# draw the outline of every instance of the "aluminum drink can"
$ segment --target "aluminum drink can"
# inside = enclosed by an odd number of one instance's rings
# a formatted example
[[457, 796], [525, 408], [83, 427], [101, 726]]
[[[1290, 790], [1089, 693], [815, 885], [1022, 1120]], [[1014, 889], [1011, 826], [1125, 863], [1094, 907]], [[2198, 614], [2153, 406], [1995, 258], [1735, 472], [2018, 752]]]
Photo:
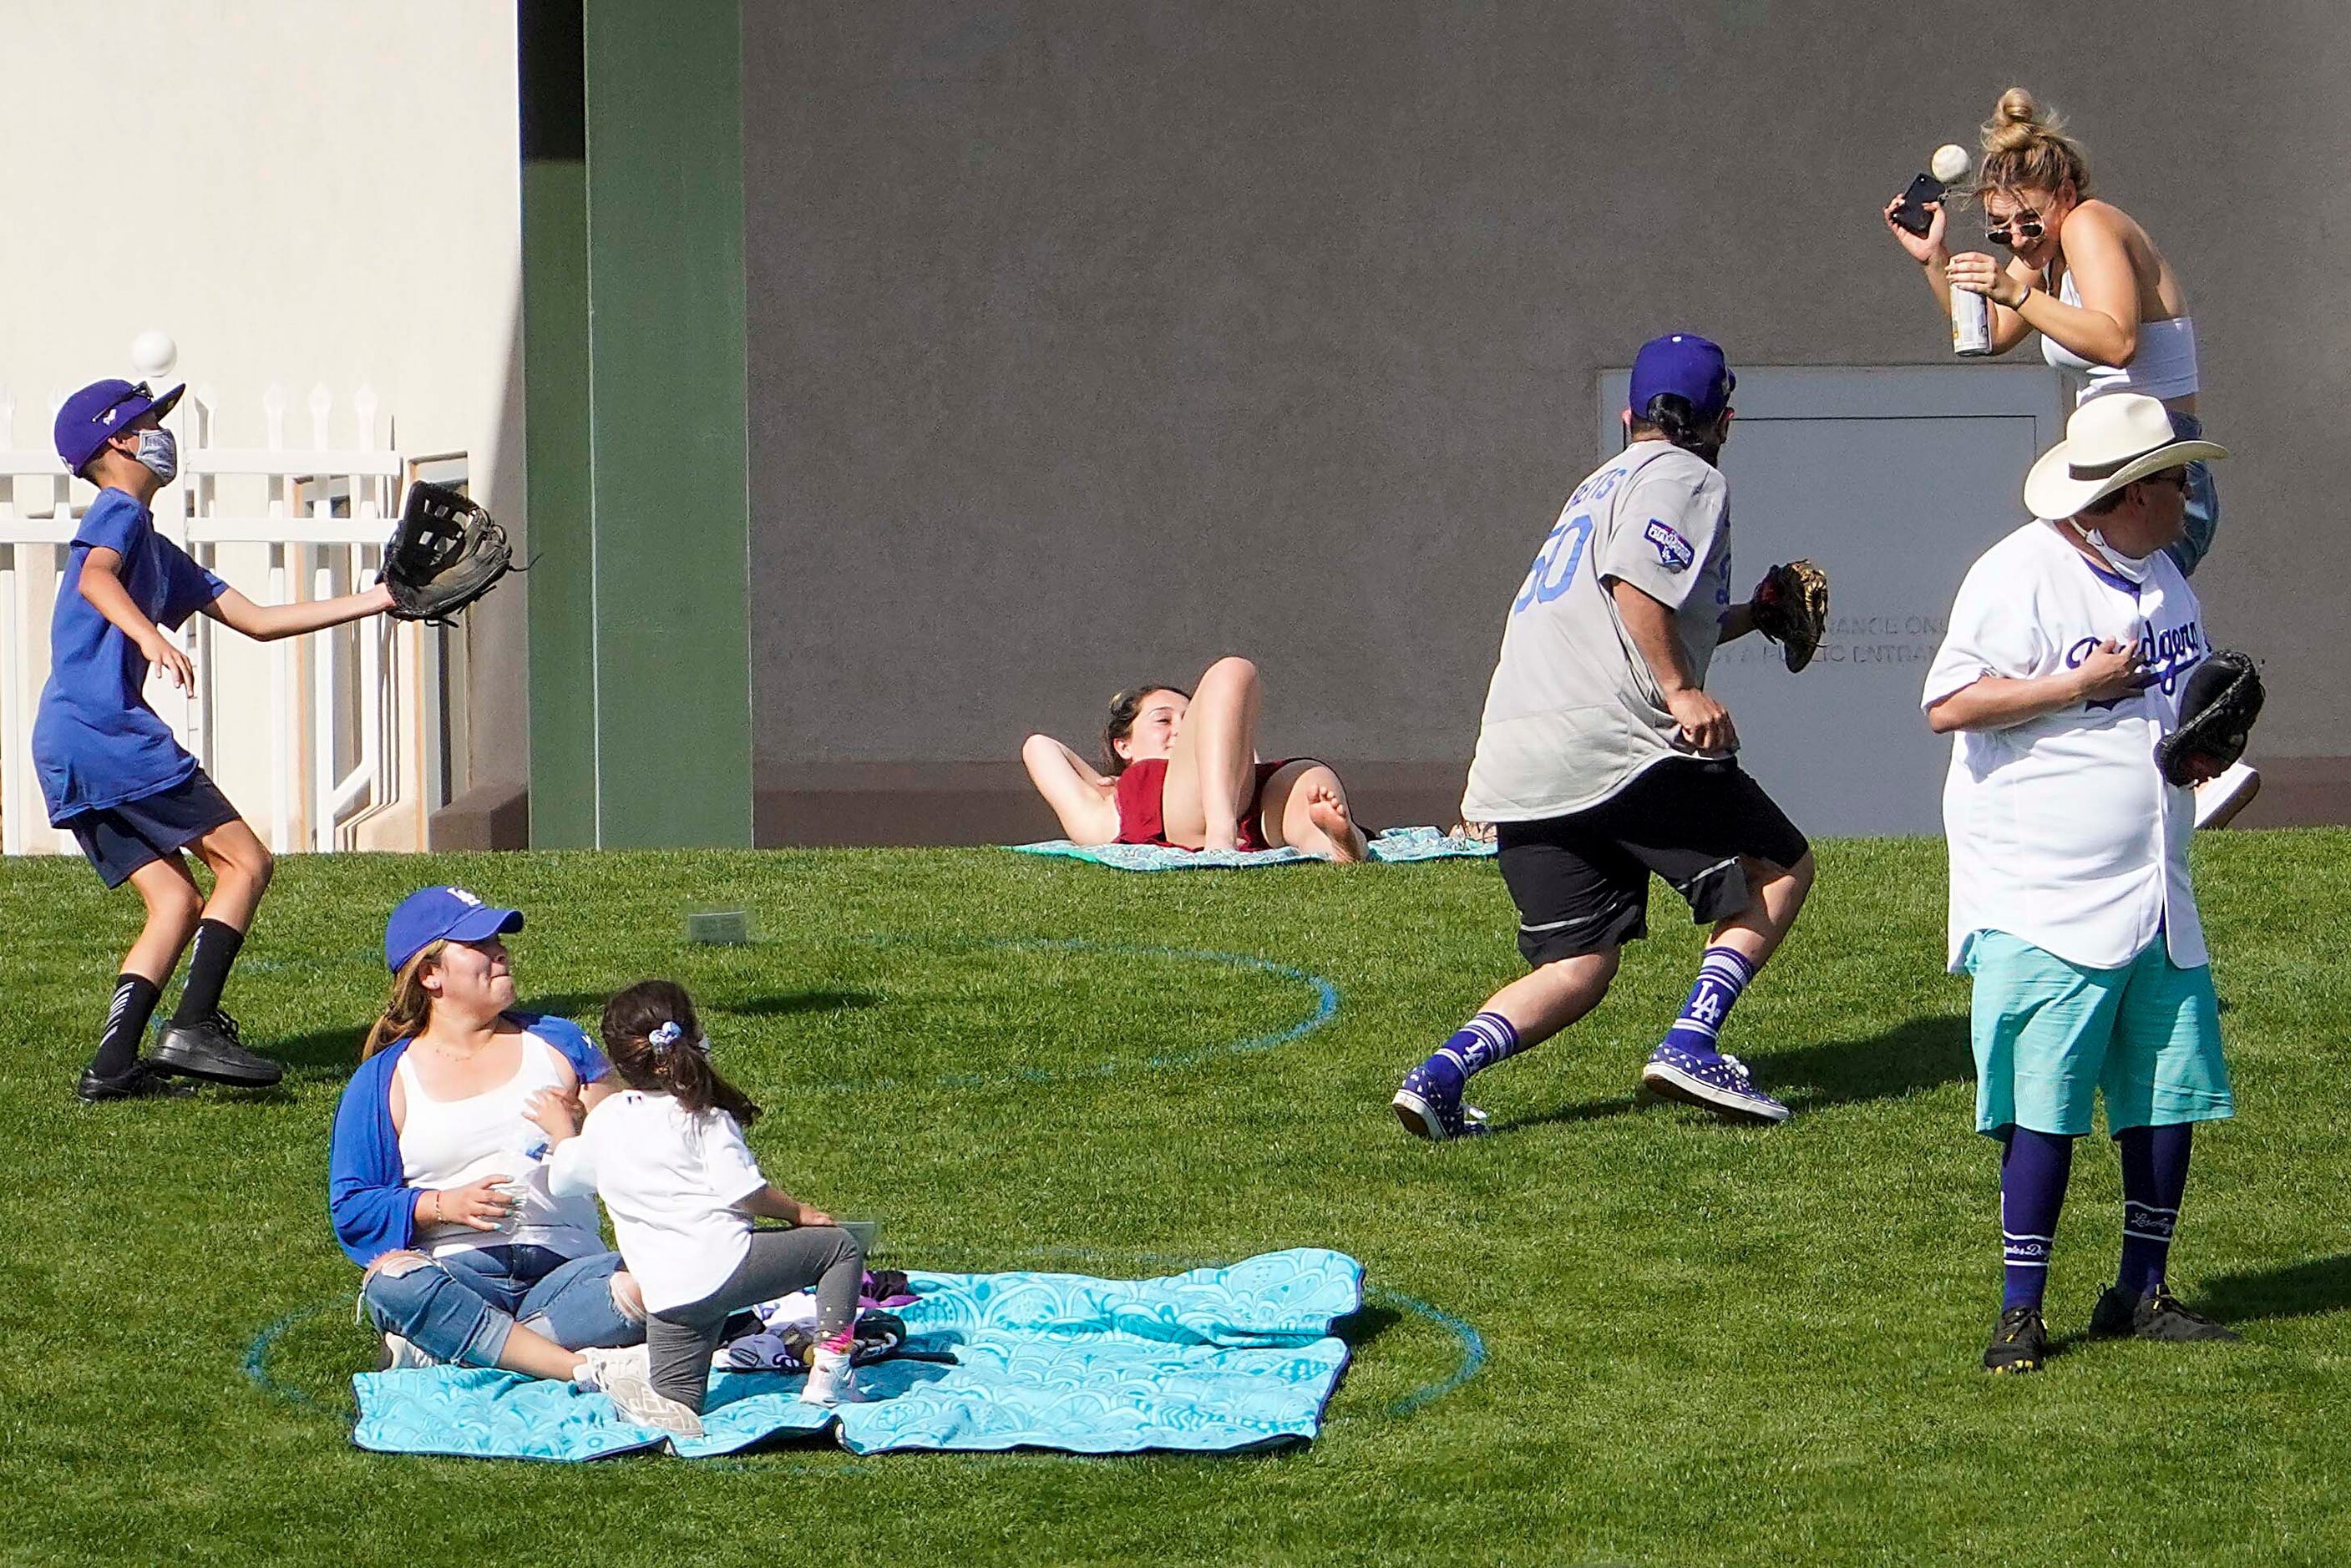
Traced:
[[1962, 357], [1990, 356], [1992, 352], [1989, 300], [1985, 296], [1954, 286], [1950, 290], [1950, 311], [1954, 352]]

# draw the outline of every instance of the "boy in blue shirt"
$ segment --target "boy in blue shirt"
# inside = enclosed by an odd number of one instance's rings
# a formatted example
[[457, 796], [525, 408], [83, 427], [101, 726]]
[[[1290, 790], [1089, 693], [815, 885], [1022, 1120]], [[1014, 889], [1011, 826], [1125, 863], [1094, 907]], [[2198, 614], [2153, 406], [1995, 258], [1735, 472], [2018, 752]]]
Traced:
[[[52, 825], [71, 831], [109, 888], [130, 881], [146, 903], [145, 926], [122, 962], [98, 1052], [81, 1075], [76, 1093], [85, 1102], [192, 1093], [174, 1075], [253, 1087], [277, 1083], [282, 1065], [245, 1049], [219, 1001], [229, 971], [271, 876], [273, 857], [141, 695], [151, 665], [161, 664], [176, 688], [193, 690], [193, 664], [167, 635], [196, 612], [261, 641], [343, 624], [391, 607], [386, 587], [290, 606], [257, 607], [153, 530], [150, 501], [178, 472], [174, 437], [160, 424], [185, 387], [154, 395], [145, 384], [105, 379], [77, 391], [58, 410], [55, 444], [68, 469], [100, 488], [77, 528], [52, 618], [52, 668], [33, 727], [32, 753]], [[151, 1059], [138, 1050], [164, 984], [193, 941], [194, 947], [180, 1001]], [[207, 899], [181, 851], [193, 850], [214, 877]]]

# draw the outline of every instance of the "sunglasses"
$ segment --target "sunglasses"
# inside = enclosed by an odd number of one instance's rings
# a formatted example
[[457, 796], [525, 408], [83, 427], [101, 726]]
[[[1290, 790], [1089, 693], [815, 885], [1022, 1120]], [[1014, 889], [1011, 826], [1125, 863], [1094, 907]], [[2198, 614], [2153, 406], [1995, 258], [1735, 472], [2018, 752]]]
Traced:
[[2158, 472], [2145, 476], [2141, 483], [2160, 483], [2175, 488], [2184, 495], [2190, 491], [2190, 479], [2185, 467]]
[[2024, 211], [2014, 214], [1996, 226], [1988, 227], [1986, 233], [1988, 242], [2007, 248], [2013, 248], [2019, 243], [2029, 244], [2041, 239], [2046, 231], [2037, 212]]

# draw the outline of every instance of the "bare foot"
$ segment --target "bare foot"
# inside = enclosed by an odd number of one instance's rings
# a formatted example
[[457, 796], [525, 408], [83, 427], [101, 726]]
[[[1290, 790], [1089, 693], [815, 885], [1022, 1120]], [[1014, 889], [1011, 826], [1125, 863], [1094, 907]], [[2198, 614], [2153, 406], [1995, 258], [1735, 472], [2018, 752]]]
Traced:
[[1368, 846], [1361, 832], [1353, 823], [1344, 798], [1328, 785], [1318, 783], [1309, 787], [1306, 808], [1311, 820], [1324, 836], [1332, 849], [1331, 858], [1337, 863], [1358, 863], [1368, 858]]

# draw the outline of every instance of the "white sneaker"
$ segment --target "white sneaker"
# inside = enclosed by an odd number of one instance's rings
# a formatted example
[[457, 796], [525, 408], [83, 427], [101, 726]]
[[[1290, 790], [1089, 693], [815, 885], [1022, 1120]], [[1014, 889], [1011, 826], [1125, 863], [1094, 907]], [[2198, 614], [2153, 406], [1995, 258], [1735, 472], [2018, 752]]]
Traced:
[[2195, 826], [2199, 829], [2223, 827], [2258, 794], [2262, 782], [2258, 772], [2240, 760], [2213, 779], [2195, 787]]
[[801, 1402], [827, 1406], [866, 1402], [866, 1397], [858, 1386], [855, 1369], [847, 1353], [818, 1348], [800, 1398]]
[[424, 1368], [443, 1365], [440, 1361], [421, 1350], [405, 1337], [396, 1334], [386, 1333], [383, 1336], [384, 1352], [380, 1372]]
[[651, 1383], [649, 1353], [641, 1345], [617, 1349], [592, 1348], [581, 1351], [582, 1365], [574, 1380], [579, 1386], [605, 1393], [624, 1417], [637, 1424], [684, 1437], [697, 1438], [705, 1434], [700, 1416], [683, 1403], [662, 1395]]

